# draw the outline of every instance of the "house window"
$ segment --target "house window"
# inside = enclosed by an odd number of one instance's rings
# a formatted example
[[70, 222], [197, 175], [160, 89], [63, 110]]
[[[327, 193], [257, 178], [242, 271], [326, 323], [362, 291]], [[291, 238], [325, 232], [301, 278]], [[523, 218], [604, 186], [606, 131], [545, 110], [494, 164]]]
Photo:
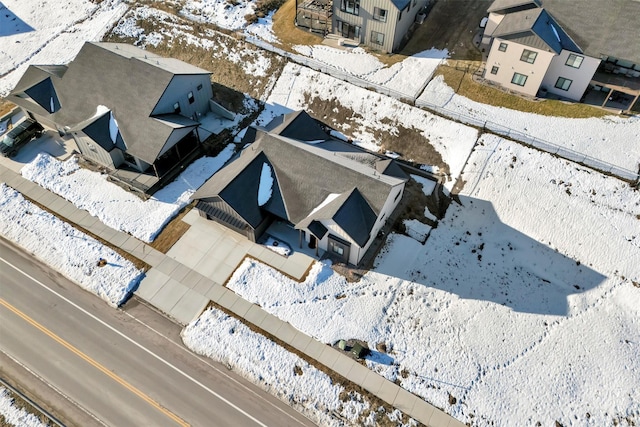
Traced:
[[401, 195], [402, 193], [402, 191], [399, 191], [397, 195], [395, 196], [394, 201], [395, 203]]
[[346, 38], [353, 39], [360, 39], [360, 27], [351, 25], [345, 22], [337, 20], [337, 29], [339, 34]]
[[189, 104], [193, 104], [195, 100], [194, 97], [193, 92], [189, 92], [187, 97], [188, 97]]
[[200, 84], [197, 86], [197, 90], [199, 91], [202, 90], [203, 86], [204, 85]]
[[555, 85], [555, 88], [562, 89], [560, 90], [568, 91], [573, 81], [562, 77], [559, 77]]
[[521, 86], [524, 86], [526, 82], [527, 78], [527, 76], [519, 73], [514, 73], [511, 83]]
[[581, 65], [583, 61], [584, 57], [574, 54], [570, 54], [565, 64], [568, 66], [575, 68], [580, 68]]
[[331, 247], [332, 252], [340, 256], [343, 256], [344, 254], [344, 248], [339, 246], [336, 244], [332, 242]]
[[341, 0], [341, 11], [356, 15], [359, 15], [359, 8], [360, 0]]
[[537, 56], [537, 52], [532, 51], [525, 49], [524, 49], [520, 59], [522, 61], [532, 64], [534, 63]]
[[124, 161], [132, 166], [137, 167], [138, 167], [135, 159], [133, 156], [126, 152], [123, 152]]
[[496, 75], [499, 69], [499, 67], [497, 66], [492, 66], [490, 73]]
[[387, 10], [376, 7], [374, 9], [373, 19], [376, 20], [383, 22], [386, 22], [387, 18]]
[[177, 102], [173, 105], [174, 111], [174, 113], [180, 113], [181, 111], [181, 110], [180, 106], [178, 102]]
[[413, 7], [415, 7], [417, 3], [417, 0], [413, 0]]
[[384, 34], [379, 32], [371, 31], [371, 41], [373, 44], [382, 45], [384, 44]]
[[402, 18], [402, 12], [401, 10], [398, 16], [400, 17], [398, 17], [398, 21], [400, 21]]
[[498, 49], [499, 51], [504, 52], [507, 50], [507, 43], [501, 42]]

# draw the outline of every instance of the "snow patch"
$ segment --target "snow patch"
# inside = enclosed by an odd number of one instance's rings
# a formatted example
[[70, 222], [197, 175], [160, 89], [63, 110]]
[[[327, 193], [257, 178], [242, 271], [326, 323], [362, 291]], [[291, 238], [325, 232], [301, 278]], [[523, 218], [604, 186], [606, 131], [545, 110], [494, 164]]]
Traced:
[[274, 181], [272, 174], [272, 170], [270, 166], [265, 162], [262, 167], [258, 191], [258, 205], [261, 206], [265, 205], [270, 199], [272, 195], [272, 189]]

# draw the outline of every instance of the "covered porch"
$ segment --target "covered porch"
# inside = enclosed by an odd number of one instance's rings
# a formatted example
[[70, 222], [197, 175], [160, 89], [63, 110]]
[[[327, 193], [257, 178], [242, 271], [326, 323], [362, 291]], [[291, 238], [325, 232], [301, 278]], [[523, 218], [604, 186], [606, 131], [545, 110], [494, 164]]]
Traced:
[[129, 166], [125, 163], [117, 169], [109, 173], [110, 178], [114, 181], [130, 190], [149, 196], [174, 179], [190, 163], [200, 154], [200, 144], [194, 130], [188, 134], [166, 152], [161, 155], [154, 163], [143, 172]]
[[304, 254], [315, 259], [320, 259], [324, 255], [325, 251], [317, 247], [311, 248], [305, 240], [302, 234], [304, 231], [295, 229], [294, 225], [285, 220], [276, 219], [266, 230], [257, 243], [263, 243], [270, 236], [287, 243], [291, 248], [293, 253], [298, 252]]
[[584, 102], [588, 104], [597, 105], [601, 107], [615, 109], [625, 113], [636, 112], [640, 111], [640, 105], [638, 101], [640, 98], [640, 71], [630, 68], [621, 67], [606, 61], [595, 73], [584, 96]]

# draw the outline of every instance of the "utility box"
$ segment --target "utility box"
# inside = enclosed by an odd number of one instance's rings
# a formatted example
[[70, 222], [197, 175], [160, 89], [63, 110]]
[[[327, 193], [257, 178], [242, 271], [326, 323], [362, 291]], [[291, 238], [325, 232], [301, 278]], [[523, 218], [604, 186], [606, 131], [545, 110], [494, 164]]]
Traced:
[[351, 353], [355, 355], [358, 359], [362, 358], [368, 354], [369, 350], [369, 349], [365, 347], [358, 343], [355, 343], [351, 350]]

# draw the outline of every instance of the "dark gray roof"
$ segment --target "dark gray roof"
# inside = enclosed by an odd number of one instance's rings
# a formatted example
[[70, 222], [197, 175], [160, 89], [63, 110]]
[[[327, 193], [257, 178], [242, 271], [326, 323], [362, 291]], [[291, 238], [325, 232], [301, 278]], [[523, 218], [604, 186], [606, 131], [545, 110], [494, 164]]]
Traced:
[[[315, 220], [332, 218], [359, 244], [364, 245], [368, 239], [370, 230], [381, 211], [393, 187], [402, 184], [404, 180], [378, 173], [375, 169], [321, 148], [322, 144], [308, 144], [258, 129], [256, 142], [244, 150], [239, 157], [217, 173], [197, 190], [191, 199], [203, 199], [221, 197], [252, 225], [261, 218], [257, 212], [261, 210], [257, 204], [258, 184], [262, 164], [266, 162], [270, 165], [275, 176], [272, 197], [263, 209], [296, 224], [308, 226]], [[332, 194], [339, 195], [319, 209]]]
[[324, 141], [330, 139], [329, 135], [323, 131], [319, 124], [304, 110], [300, 110], [274, 118], [265, 128], [268, 132], [301, 141]]
[[579, 48], [575, 45], [570, 38], [545, 10], [541, 8], [536, 8], [507, 14], [502, 20], [493, 33], [493, 37], [498, 37], [502, 39], [509, 40], [531, 47], [552, 52], [559, 53], [564, 49], [576, 52], [581, 52]]
[[328, 229], [321, 223], [318, 221], [314, 220], [309, 223], [308, 228], [309, 230], [316, 238], [320, 240], [321, 239], [325, 236], [328, 231]]
[[565, 30], [586, 55], [598, 58], [602, 55], [611, 56], [640, 64], [640, 1], [634, 0], [582, 0], [578, 1], [560, 0], [543, 0], [543, 6]]
[[110, 112], [107, 112], [93, 120], [82, 129], [87, 135], [104, 149], [107, 151], [111, 151], [115, 147], [125, 150], [123, 139], [119, 131], [117, 134], [115, 143], [111, 138], [110, 131]]
[[408, 180], [408, 175], [402, 169], [398, 164], [398, 163], [391, 159], [387, 159], [383, 160], [376, 161], [375, 167], [378, 172], [385, 175], [392, 176], [404, 180]]
[[412, 0], [392, 0], [392, 2], [397, 9], [401, 11], [404, 10], [411, 1]]
[[347, 231], [350, 236], [359, 246], [363, 247], [369, 239], [371, 230], [377, 219], [377, 216], [362, 195], [357, 189], [353, 189], [349, 194], [348, 198], [344, 202], [336, 213], [332, 218], [343, 230]]
[[105, 106], [113, 112], [126, 145], [128, 153], [149, 163], [154, 163], [176, 125], [149, 116], [175, 74], [210, 74], [209, 72], [174, 59], [163, 58], [130, 45], [111, 43], [86, 42], [61, 77], [52, 75], [53, 68], [40, 66], [30, 66], [25, 74], [9, 97], [15, 103], [38, 114], [48, 116], [47, 110], [19, 97], [20, 93], [50, 76], [62, 106], [56, 113], [50, 115], [51, 120], [62, 126], [74, 127], [95, 115], [99, 105]]
[[487, 12], [492, 13], [502, 13], [500, 14], [516, 12], [533, 8], [536, 8], [540, 6], [540, 0], [495, 0], [487, 10]]
[[25, 90], [25, 93], [34, 100], [37, 104], [50, 113], [54, 112], [60, 108], [60, 103], [52, 82], [50, 77], [48, 77], [31, 87]]
[[57, 77], [62, 78], [67, 69], [67, 65], [37, 65], [36, 67], [49, 74]]

